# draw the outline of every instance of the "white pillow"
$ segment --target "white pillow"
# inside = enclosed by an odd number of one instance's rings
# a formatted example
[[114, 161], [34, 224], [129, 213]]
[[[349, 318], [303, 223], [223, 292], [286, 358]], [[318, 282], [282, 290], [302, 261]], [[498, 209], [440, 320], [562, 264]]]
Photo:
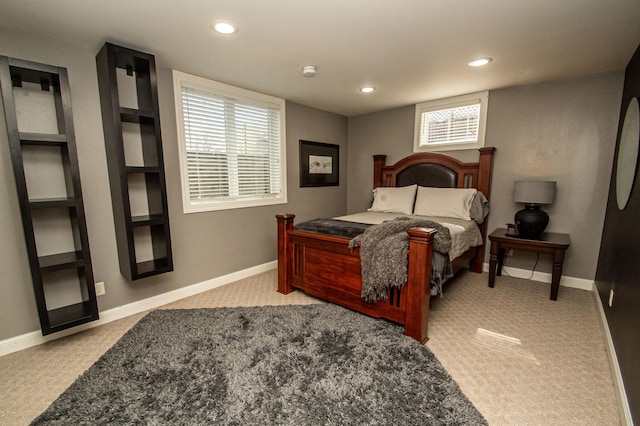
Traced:
[[417, 186], [416, 184], [403, 187], [378, 187], [373, 190], [374, 196], [373, 204], [367, 211], [386, 212], [390, 212], [406, 214], [412, 214]]
[[415, 215], [457, 218], [467, 220], [471, 220], [470, 211], [473, 200], [478, 190], [471, 188], [446, 188], [418, 187], [414, 211]]

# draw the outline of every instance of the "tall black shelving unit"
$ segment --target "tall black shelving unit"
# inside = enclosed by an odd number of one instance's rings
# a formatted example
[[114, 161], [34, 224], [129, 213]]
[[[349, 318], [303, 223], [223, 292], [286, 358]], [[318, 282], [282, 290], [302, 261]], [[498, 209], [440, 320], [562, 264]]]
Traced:
[[104, 131], [115, 225], [121, 273], [130, 280], [134, 280], [171, 271], [173, 267], [159, 114], [155, 60], [153, 55], [106, 43], [96, 57]]
[[[67, 72], [65, 68], [52, 66], [0, 56], [0, 79], [11, 155], [36, 300], [43, 336], [98, 319], [98, 312], [81, 188]], [[59, 177], [59, 189], [51, 184]]]

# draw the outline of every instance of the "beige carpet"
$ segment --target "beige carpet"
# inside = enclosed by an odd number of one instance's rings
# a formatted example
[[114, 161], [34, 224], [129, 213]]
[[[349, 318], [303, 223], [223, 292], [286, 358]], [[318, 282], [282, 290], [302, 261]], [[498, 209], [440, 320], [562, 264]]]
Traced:
[[[491, 425], [620, 425], [603, 335], [592, 294], [585, 291], [561, 287], [557, 303], [548, 300], [549, 284], [499, 276], [494, 289], [487, 288], [487, 275], [465, 272], [446, 285], [444, 300], [432, 299], [428, 346], [434, 353]], [[0, 425], [26, 425], [41, 412], [128, 329], [144, 315], [140, 314], [0, 358]], [[298, 292], [285, 296], [276, 292], [276, 272], [271, 271], [170, 304], [167, 308], [181, 308], [299, 304], [317, 303], [317, 301]]]

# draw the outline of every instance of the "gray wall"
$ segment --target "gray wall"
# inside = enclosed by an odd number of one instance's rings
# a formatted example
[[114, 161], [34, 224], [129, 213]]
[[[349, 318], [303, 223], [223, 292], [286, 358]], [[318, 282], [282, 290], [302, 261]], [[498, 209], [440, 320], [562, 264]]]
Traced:
[[413, 105], [405, 107], [349, 118], [349, 153], [350, 165], [347, 212], [352, 213], [363, 211], [371, 205], [372, 199], [373, 177], [373, 155], [382, 154], [387, 155], [386, 164], [392, 164], [412, 153], [415, 107]]
[[[99, 307], [102, 311], [217, 277], [272, 261], [276, 258], [275, 213], [294, 212], [301, 219], [317, 216], [334, 216], [346, 213], [347, 191], [347, 118], [287, 101], [287, 146], [288, 204], [184, 215], [182, 211], [181, 191], [172, 82], [169, 58], [157, 57], [160, 108], [175, 272], [127, 283], [119, 272], [97, 83], [95, 56], [101, 45], [89, 50], [72, 45], [0, 31], [0, 54], [12, 57], [64, 67], [68, 70], [84, 201], [95, 280], [106, 282], [106, 294], [98, 298]], [[0, 117], [0, 266], [3, 295], [0, 299], [0, 310], [3, 319], [0, 323], [0, 340], [39, 330], [39, 326], [8, 145], [3, 112]], [[337, 144], [341, 147], [340, 187], [298, 188], [298, 142], [299, 138]]]
[[[558, 181], [556, 203], [545, 208], [550, 216], [549, 231], [570, 233], [572, 244], [565, 260], [564, 275], [590, 280], [594, 280], [606, 204], [622, 89], [623, 75], [621, 71], [492, 91], [489, 97], [488, 119], [485, 145], [496, 147], [488, 228], [504, 227], [507, 222], [513, 222], [513, 214], [522, 207], [512, 201], [513, 181], [522, 178], [541, 178]], [[349, 119], [349, 146], [350, 166], [348, 202], [348, 212], [366, 210], [371, 199], [372, 177], [372, 154], [388, 154], [387, 162], [391, 164], [412, 152], [414, 105]], [[529, 270], [534, 266], [535, 258], [526, 253], [516, 253], [507, 264]], [[464, 161], [477, 161], [477, 153], [470, 151], [454, 151], [448, 153]], [[551, 270], [550, 259], [543, 257], [536, 269], [547, 272]]]

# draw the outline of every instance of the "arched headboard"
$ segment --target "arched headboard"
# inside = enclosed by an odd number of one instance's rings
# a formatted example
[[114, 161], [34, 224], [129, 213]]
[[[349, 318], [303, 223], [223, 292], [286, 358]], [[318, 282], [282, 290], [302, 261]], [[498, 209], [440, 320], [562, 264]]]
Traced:
[[458, 179], [458, 173], [446, 166], [440, 164], [428, 163], [426, 164], [415, 164], [401, 171], [396, 174], [396, 186], [400, 187], [414, 184], [418, 184], [419, 186], [447, 188], [456, 187]]
[[496, 148], [492, 147], [479, 148], [479, 161], [474, 163], [466, 163], [445, 155], [433, 153], [422, 153], [414, 154], [404, 158], [393, 165], [385, 165], [386, 155], [374, 155], [374, 188], [382, 187], [405, 186], [415, 184], [422, 186], [461, 188], [475, 188], [480, 191], [489, 199], [490, 195], [492, 160]]

